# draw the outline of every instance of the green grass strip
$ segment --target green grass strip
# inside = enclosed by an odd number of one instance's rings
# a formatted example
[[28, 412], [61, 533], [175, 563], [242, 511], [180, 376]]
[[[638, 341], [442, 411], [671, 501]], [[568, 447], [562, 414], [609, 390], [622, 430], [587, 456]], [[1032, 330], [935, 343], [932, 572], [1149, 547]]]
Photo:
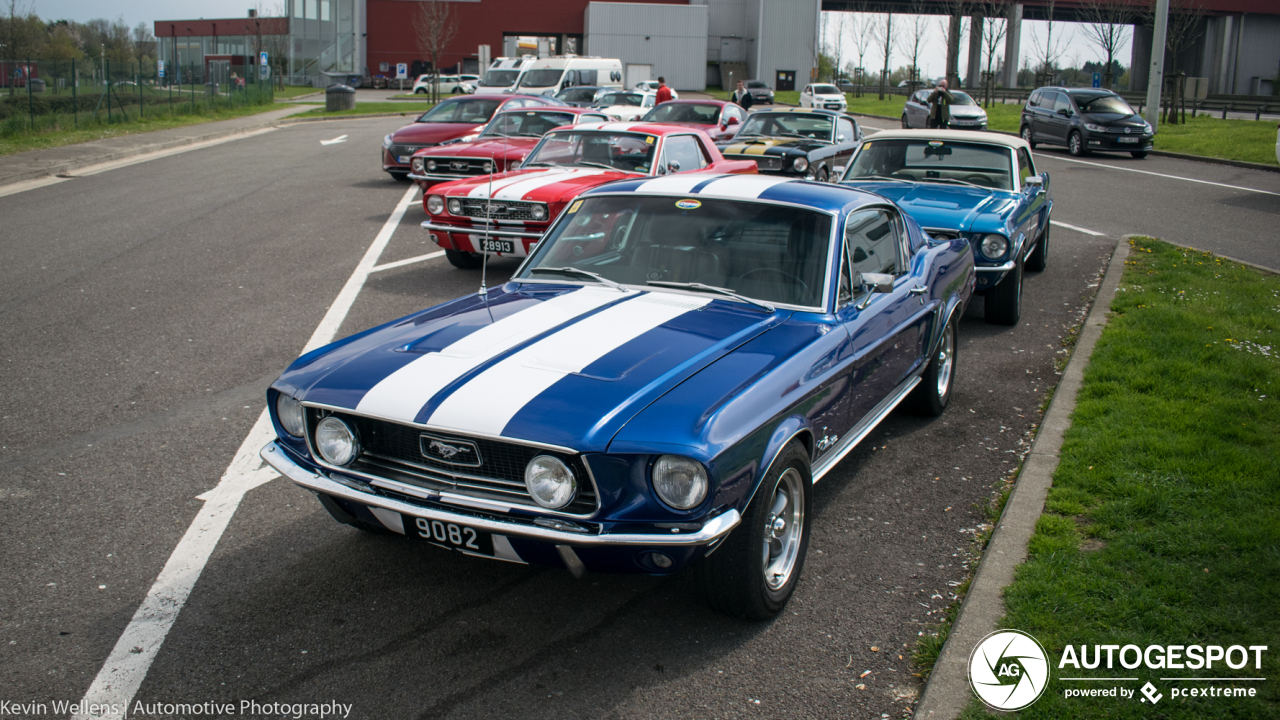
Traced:
[[[1280, 278], [1214, 256], [1148, 239], [1136, 239], [1107, 325], [1090, 360], [1045, 508], [1029, 545], [1029, 557], [1005, 592], [1007, 614], [1001, 626], [1028, 631], [1049, 649], [1052, 679], [1043, 697], [1019, 715], [1028, 718], [1280, 718], [1280, 440]], [[1231, 670], [1220, 661], [1211, 669], [1057, 669], [1058, 660], [1066, 645], [1083, 645], [1267, 645], [1262, 667]], [[1173, 683], [1159, 677], [1268, 677], [1268, 681], [1212, 684], [1257, 689], [1254, 698], [1173, 698], [1172, 687], [1210, 687], [1208, 683]], [[1063, 697], [1066, 688], [1125, 686], [1136, 689], [1150, 680], [1165, 697], [1155, 706], [1132, 699]], [[1058, 677], [1139, 677], [1137, 683], [1063, 682]], [[984, 716], [976, 700], [964, 716]]]
[[321, 108], [302, 113], [297, 117], [313, 117], [318, 116], [331, 117], [385, 113], [396, 113], [415, 116], [420, 115], [435, 105], [431, 103], [419, 103], [404, 101], [389, 101], [385, 102], [370, 102], [358, 103], [354, 109], [333, 112], [329, 112]]

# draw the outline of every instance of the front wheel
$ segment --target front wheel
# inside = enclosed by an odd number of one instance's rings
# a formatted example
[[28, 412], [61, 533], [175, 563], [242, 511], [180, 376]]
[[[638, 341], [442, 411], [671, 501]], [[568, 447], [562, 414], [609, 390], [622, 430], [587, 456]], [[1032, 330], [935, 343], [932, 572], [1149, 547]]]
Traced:
[[985, 296], [984, 315], [985, 319], [988, 323], [1011, 326], [1016, 325], [1020, 319], [1022, 291], [1022, 263], [1018, 263], [996, 286], [987, 291]]
[[818, 182], [825, 183], [830, 182], [829, 174], [827, 168], [823, 167], [819, 171], [815, 178]]
[[1030, 125], [1024, 125], [1021, 129], [1020, 134], [1023, 140], [1027, 142], [1033, 150], [1036, 146]]
[[1071, 155], [1078, 157], [1086, 155], [1088, 151], [1083, 141], [1081, 133], [1077, 131], [1073, 131], [1068, 138], [1068, 150]]
[[708, 604], [717, 611], [745, 619], [766, 620], [780, 612], [794, 592], [805, 560], [809, 538], [809, 510], [811, 479], [808, 453], [800, 442], [792, 442], [781, 451], [751, 502], [741, 523], [717, 549], [699, 564], [700, 584]]
[[419, 88], [414, 91], [415, 94], [427, 94], [427, 90], [424, 88]]
[[461, 269], [476, 269], [482, 266], [483, 258], [481, 254], [457, 250], [453, 250], [445, 249], [446, 259], [455, 267]]
[[910, 125], [906, 114], [904, 113], [901, 118], [901, 125], [903, 129], [909, 129]]
[[957, 319], [954, 314], [944, 329], [937, 348], [919, 383], [908, 398], [909, 408], [915, 414], [930, 417], [941, 416], [949, 401], [956, 365], [957, 337]]
[[1027, 270], [1035, 272], [1041, 272], [1047, 267], [1047, 257], [1050, 235], [1050, 226], [1047, 221], [1045, 227], [1038, 241], [1035, 248], [1027, 257], [1025, 262]]
[[1148, 151], [1131, 151], [1131, 156], [1136, 159], [1142, 159], [1148, 157]]
[[389, 172], [390, 176], [397, 182], [403, 182], [408, 180], [409, 173], [405, 172]]

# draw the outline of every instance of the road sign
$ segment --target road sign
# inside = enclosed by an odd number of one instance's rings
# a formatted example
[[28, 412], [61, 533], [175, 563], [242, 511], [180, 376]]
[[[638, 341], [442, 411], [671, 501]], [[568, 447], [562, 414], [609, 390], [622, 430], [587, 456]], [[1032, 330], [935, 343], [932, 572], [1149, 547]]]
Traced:
[[1092, 87], [1097, 88], [1101, 88], [1101, 73], [1095, 72], [1092, 76]]
[[269, 77], [269, 67], [265, 65], [259, 66], [259, 78], [264, 80]]
[[396, 79], [406, 79], [408, 76], [408, 67], [407, 63], [397, 63], [396, 68]]
[[161, 60], [157, 62], [157, 68], [158, 78], [165, 78], [165, 61]]
[[268, 52], [262, 51], [264, 52], [260, 52], [260, 66], [264, 67], [268, 66]]

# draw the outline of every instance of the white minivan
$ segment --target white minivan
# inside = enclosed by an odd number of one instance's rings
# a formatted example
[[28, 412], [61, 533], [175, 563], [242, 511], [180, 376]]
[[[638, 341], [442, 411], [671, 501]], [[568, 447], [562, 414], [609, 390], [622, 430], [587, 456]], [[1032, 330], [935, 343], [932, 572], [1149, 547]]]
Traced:
[[531, 55], [519, 57], [500, 57], [495, 59], [474, 86], [473, 92], [484, 94], [494, 94], [514, 91], [515, 87], [526, 70], [535, 62], [536, 58]]
[[525, 72], [512, 92], [534, 95], [554, 95], [563, 88], [578, 86], [593, 86], [607, 88], [623, 88], [623, 67], [620, 59], [574, 56], [556, 56], [536, 60]]

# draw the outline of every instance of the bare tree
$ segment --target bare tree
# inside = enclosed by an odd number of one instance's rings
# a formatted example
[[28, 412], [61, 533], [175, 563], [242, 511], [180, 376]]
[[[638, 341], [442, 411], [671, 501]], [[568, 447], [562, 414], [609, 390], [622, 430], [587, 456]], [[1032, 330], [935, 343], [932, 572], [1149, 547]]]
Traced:
[[878, 18], [874, 30], [874, 36], [877, 42], [883, 49], [883, 68], [879, 85], [879, 99], [883, 100], [885, 96], [885, 87], [888, 77], [893, 44], [893, 38], [892, 13], [888, 13], [882, 18]]
[[1136, 19], [1137, 9], [1127, 0], [1084, 0], [1081, 11], [1084, 21], [1081, 28], [1086, 39], [1097, 47], [1105, 60], [1105, 66], [1103, 74], [1103, 87], [1110, 89], [1114, 81], [1113, 74], [1114, 58], [1128, 41], [1126, 29]]
[[965, 36], [968, 25], [966, 18], [980, 12], [981, 4], [979, 0], [942, 0], [939, 4], [946, 14], [940, 21], [940, 29], [946, 40], [946, 64], [944, 73], [951, 88], [959, 87], [959, 74], [958, 69], [961, 39]]
[[858, 57], [856, 69], [858, 78], [857, 82], [859, 96], [861, 92], [861, 87], [865, 82], [865, 68], [864, 59], [867, 53], [875, 39], [875, 28], [876, 18], [865, 11], [865, 3], [858, 3], [854, 12], [852, 27], [852, 34], [853, 48]]
[[418, 46], [431, 59], [432, 73], [436, 79], [431, 83], [430, 94], [432, 100], [438, 102], [439, 88], [440, 58], [459, 30], [459, 16], [453, 12], [449, 2], [442, 0], [421, 0], [413, 24]]
[[1003, 0], [988, 0], [983, 3], [982, 13], [985, 18], [982, 30], [982, 55], [985, 60], [986, 75], [991, 85], [984, 84], [984, 98], [985, 104], [990, 104], [994, 87], [994, 69], [997, 53], [1004, 41], [1007, 31], [1007, 14], [1008, 4]]
[[1040, 38], [1037, 34], [1032, 34], [1032, 44], [1035, 51], [1035, 57], [1040, 67], [1039, 72], [1048, 74], [1053, 71], [1059, 63], [1069, 43], [1069, 34], [1059, 28], [1058, 38], [1054, 38], [1055, 28], [1054, 16], [1056, 0], [1046, 0], [1044, 7], [1047, 18], [1045, 38]]
[[924, 13], [926, 8], [921, 0], [912, 0], [909, 9], [909, 18], [905, 23], [904, 34], [899, 37], [899, 49], [909, 57], [910, 62], [908, 70], [910, 74], [909, 87], [909, 94], [915, 91], [920, 74], [918, 61], [921, 52], [928, 39], [930, 32], [930, 20]]

